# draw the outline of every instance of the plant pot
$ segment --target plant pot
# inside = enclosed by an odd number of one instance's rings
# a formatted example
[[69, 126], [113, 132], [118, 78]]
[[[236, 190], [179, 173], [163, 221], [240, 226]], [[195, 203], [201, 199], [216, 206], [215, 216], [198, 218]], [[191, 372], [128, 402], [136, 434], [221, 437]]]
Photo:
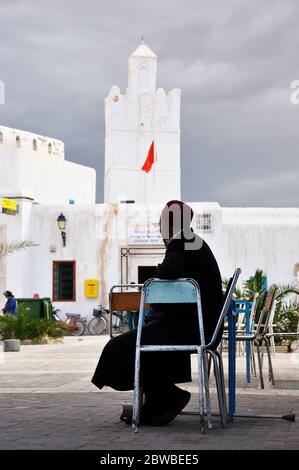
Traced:
[[288, 347], [285, 343], [284, 345], [275, 345], [275, 351], [278, 353], [287, 353], [288, 351]]
[[19, 352], [20, 350], [20, 340], [16, 339], [10, 339], [8, 340], [4, 340], [4, 352]]

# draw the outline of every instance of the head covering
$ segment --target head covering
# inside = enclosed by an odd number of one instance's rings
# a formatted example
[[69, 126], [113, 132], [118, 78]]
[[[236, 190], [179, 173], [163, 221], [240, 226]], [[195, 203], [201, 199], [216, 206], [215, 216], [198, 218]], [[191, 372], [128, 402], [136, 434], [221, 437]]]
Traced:
[[190, 219], [190, 225], [193, 218], [194, 213], [192, 209], [189, 205], [182, 201], [178, 200], [171, 200], [166, 203], [166, 206], [169, 208], [174, 207], [176, 206], [180, 208], [181, 213], [186, 212], [186, 215], [189, 215]]
[[190, 227], [192, 219], [194, 214], [192, 208], [188, 205], [182, 201], [178, 200], [172, 200], [167, 202], [162, 211], [161, 216], [161, 233], [163, 239], [169, 239], [177, 233], [183, 231], [190, 231]]
[[11, 292], [7, 290], [2, 294], [6, 297], [12, 297], [13, 296], [12, 292]]

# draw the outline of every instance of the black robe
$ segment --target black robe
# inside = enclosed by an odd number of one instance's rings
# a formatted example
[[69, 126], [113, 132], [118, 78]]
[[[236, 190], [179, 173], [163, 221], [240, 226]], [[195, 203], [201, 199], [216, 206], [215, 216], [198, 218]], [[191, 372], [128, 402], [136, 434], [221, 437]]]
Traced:
[[[196, 279], [200, 287], [206, 344], [213, 334], [220, 314], [222, 304], [222, 285], [220, 272], [214, 256], [206, 242], [195, 234], [193, 248], [192, 250], [189, 241], [186, 246], [186, 240], [175, 238], [168, 244], [163, 262], [158, 265], [155, 277], [163, 279], [175, 279], [185, 277]], [[199, 339], [197, 309], [195, 304], [160, 304], [152, 307], [142, 331], [142, 344], [200, 344]], [[91, 382], [101, 389], [104, 386], [109, 386], [117, 390], [130, 390], [134, 388], [134, 369], [135, 361], [136, 329], [111, 339], [104, 348]], [[141, 354], [141, 383], [144, 389], [165, 386], [170, 384], [187, 382], [191, 381], [191, 375], [190, 352], [151, 352]]]

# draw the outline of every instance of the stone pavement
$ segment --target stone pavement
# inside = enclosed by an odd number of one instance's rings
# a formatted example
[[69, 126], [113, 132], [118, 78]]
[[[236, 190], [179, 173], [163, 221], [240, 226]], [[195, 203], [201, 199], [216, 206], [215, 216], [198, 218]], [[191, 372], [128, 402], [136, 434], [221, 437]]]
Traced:
[[[254, 377], [250, 385], [245, 384], [244, 357], [238, 357], [237, 408], [239, 412], [286, 414], [292, 412], [298, 413], [298, 421], [294, 423], [281, 420], [239, 418], [223, 430], [216, 416], [213, 420], [214, 428], [203, 435], [198, 431], [198, 422], [196, 416], [180, 416], [171, 424], [162, 428], [143, 427], [138, 434], [134, 434], [129, 426], [119, 421], [122, 403], [130, 403], [132, 399], [132, 392], [115, 392], [108, 388], [100, 392], [89, 382], [104, 344], [108, 341], [108, 336], [92, 337], [86, 336], [82, 338], [66, 337], [63, 344], [32, 346], [22, 346], [20, 353], [0, 353], [0, 449], [116, 449], [179, 450], [204, 449], [299, 449], [299, 389], [295, 387], [299, 380], [299, 354], [277, 354], [274, 360], [274, 367], [278, 381], [287, 380], [296, 385], [291, 389], [272, 388], [267, 382], [265, 390], [260, 390]], [[192, 399], [185, 410], [191, 411], [196, 409], [196, 372], [193, 382], [182, 387], [192, 392]], [[212, 381], [212, 394], [213, 410], [218, 411], [214, 385]], [[193, 366], [195, 371], [196, 360], [195, 356]]]

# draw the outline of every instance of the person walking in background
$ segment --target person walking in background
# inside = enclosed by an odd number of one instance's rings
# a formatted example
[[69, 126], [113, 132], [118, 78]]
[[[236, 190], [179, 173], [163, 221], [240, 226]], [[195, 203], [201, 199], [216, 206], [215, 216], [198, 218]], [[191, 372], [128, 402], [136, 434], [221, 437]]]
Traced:
[[11, 291], [5, 291], [3, 294], [7, 299], [5, 306], [2, 310], [3, 313], [5, 314], [9, 314], [16, 315], [17, 313], [17, 303], [15, 298]]
[[[139, 311], [127, 311], [128, 321], [129, 331], [132, 331], [133, 329], [137, 329], [138, 325]], [[129, 283], [134, 286], [135, 282], [134, 282]]]

